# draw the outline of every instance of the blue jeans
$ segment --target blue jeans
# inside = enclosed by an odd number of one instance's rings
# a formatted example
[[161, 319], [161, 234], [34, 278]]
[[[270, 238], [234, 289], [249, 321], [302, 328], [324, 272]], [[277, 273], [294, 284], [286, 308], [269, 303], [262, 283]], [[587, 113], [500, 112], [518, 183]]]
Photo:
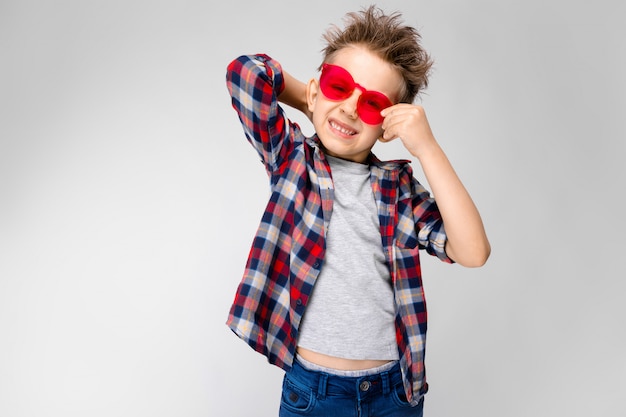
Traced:
[[296, 358], [290, 371], [284, 377], [279, 417], [285, 417], [304, 416], [321, 417], [423, 417], [423, 397], [417, 406], [413, 407], [406, 401], [399, 364], [397, 362], [389, 369], [378, 373], [362, 376], [339, 376], [316, 370], [307, 369]]

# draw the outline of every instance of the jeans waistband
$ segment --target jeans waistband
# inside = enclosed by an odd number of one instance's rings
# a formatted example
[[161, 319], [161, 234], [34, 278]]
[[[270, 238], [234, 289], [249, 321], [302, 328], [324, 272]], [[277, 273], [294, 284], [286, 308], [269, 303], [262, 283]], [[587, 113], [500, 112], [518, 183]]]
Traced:
[[326, 396], [346, 396], [357, 397], [361, 399], [381, 393], [385, 395], [389, 394], [393, 388], [402, 383], [402, 377], [399, 362], [394, 362], [391, 368], [378, 373], [360, 376], [348, 376], [336, 375], [321, 371], [308, 369], [297, 359], [293, 363], [292, 368], [289, 373], [290, 378], [295, 380], [311, 389], [318, 398], [323, 398]]

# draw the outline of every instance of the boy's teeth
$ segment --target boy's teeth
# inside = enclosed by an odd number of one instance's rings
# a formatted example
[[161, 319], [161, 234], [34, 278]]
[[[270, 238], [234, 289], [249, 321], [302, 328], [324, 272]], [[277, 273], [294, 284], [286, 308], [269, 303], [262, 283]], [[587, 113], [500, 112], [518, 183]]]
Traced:
[[333, 122], [331, 122], [331, 126], [335, 129], [340, 131], [340, 132], [345, 134], [348, 135], [353, 135], [357, 132], [350, 130], [346, 129], [338, 125]]

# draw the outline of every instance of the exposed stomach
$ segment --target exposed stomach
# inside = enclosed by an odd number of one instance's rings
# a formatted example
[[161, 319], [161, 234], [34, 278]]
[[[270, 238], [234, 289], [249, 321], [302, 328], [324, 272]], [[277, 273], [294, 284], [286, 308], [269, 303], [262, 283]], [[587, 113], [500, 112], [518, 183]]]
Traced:
[[375, 368], [386, 364], [390, 362], [390, 360], [360, 360], [341, 358], [327, 355], [312, 351], [301, 347], [297, 347], [297, 351], [298, 355], [307, 361], [328, 368], [340, 370], [346, 370], [350, 371], [355, 370], [361, 370]]

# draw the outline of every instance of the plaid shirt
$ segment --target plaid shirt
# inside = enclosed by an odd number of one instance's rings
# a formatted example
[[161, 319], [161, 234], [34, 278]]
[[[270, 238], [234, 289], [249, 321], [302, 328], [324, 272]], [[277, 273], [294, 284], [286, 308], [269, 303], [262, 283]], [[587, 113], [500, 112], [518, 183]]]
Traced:
[[[324, 262], [325, 236], [333, 206], [333, 183], [329, 166], [317, 137], [306, 138], [297, 124], [288, 121], [276, 98], [285, 87], [280, 64], [266, 55], [240, 56], [229, 64], [227, 72], [227, 85], [247, 138], [259, 154], [270, 179], [271, 195], [252, 245], [242, 281], [239, 285], [227, 322], [228, 326], [254, 349], [267, 357], [269, 362], [288, 371], [294, 359], [297, 343], [299, 326], [313, 288]], [[371, 184], [378, 210], [383, 250], [391, 273], [396, 305], [396, 336], [405, 389], [410, 402], [416, 404], [427, 389], [425, 378], [424, 359], [427, 318], [420, 266], [419, 248], [447, 262], [453, 262], [444, 251], [446, 237], [442, 220], [436, 204], [426, 189], [415, 180], [408, 161], [381, 162], [371, 154], [369, 160]]]

